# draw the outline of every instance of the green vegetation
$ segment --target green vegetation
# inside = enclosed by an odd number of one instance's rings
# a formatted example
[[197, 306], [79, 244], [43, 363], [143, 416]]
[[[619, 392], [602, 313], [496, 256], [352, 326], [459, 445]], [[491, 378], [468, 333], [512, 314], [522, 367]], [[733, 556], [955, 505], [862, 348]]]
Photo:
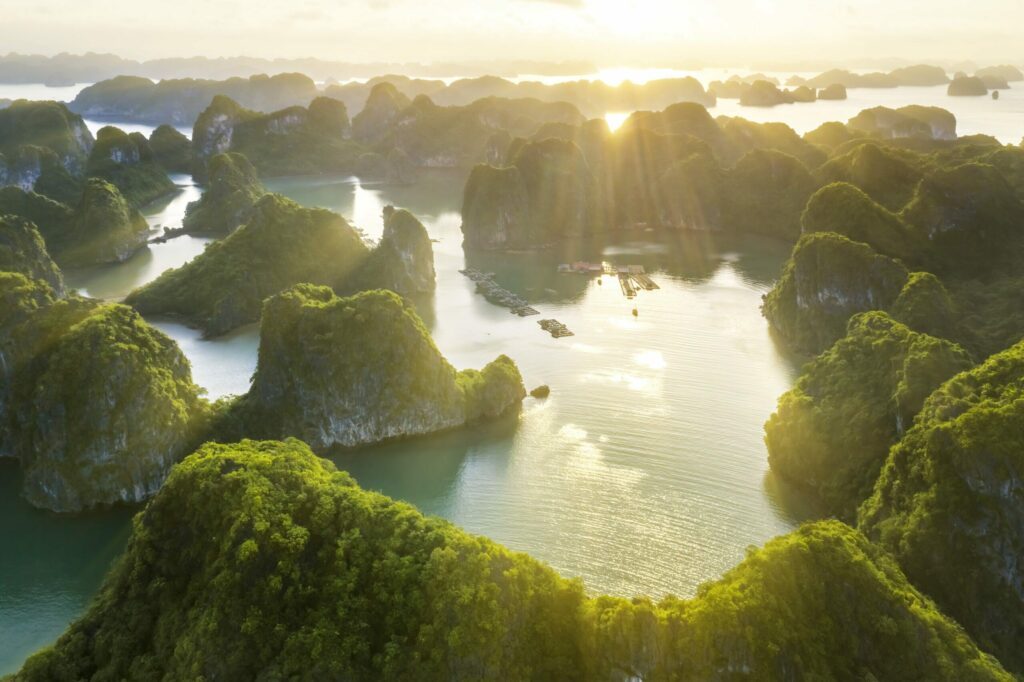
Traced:
[[570, 141], [556, 138], [525, 143], [516, 154], [510, 168], [498, 169], [484, 165], [475, 167], [467, 183], [463, 207], [463, 231], [467, 244], [475, 247], [527, 249], [545, 245], [567, 236], [581, 235], [595, 229], [595, 220], [599, 219], [600, 197], [596, 180], [590, 171], [580, 148]]
[[354, 171], [364, 148], [349, 139], [348, 117], [343, 103], [323, 98], [313, 99], [308, 108], [294, 106], [267, 114], [263, 114], [246, 109], [227, 97], [218, 95], [196, 120], [193, 135], [193, 153], [196, 164], [194, 170], [200, 179], [205, 179], [207, 162], [218, 154], [230, 151], [243, 153], [263, 176], [300, 175]]
[[115, 186], [98, 178], [90, 178], [75, 201], [75, 209], [31, 191], [26, 192], [16, 187], [0, 187], [0, 213], [18, 216], [34, 223], [45, 241], [48, 251], [62, 267], [82, 267], [125, 260], [145, 243], [149, 226], [140, 213], [128, 203]]
[[465, 186], [462, 210], [462, 229], [466, 245], [482, 249], [529, 248], [534, 242], [528, 207], [528, 197], [521, 173], [516, 166], [499, 168], [488, 165], [478, 165], [472, 171]]
[[34, 223], [43, 237], [49, 251], [55, 253], [64, 246], [70, 232], [70, 227], [73, 221], [73, 211], [69, 206], [34, 192], [26, 191], [14, 186], [0, 187], [0, 214], [16, 215]]
[[915, 331], [941, 338], [953, 340], [964, 340], [966, 336], [960, 323], [961, 312], [942, 282], [931, 273], [915, 272], [910, 274], [906, 284], [889, 310], [893, 317]]
[[60, 511], [76, 511], [98, 505], [145, 499], [158, 488], [171, 465], [180, 459], [194, 443], [190, 428], [201, 407], [197, 387], [192, 383], [189, 363], [173, 341], [144, 322], [135, 312], [121, 305], [99, 307], [68, 329], [15, 380], [11, 417], [17, 422], [18, 446], [24, 477], [24, 493], [30, 504]]
[[[725, 174], [710, 153], [697, 152], [679, 161], [665, 171], [657, 185], [648, 189], [657, 190], [634, 197], [626, 196], [615, 205], [628, 213], [623, 218], [626, 224], [647, 222], [650, 211], [658, 210], [658, 223], [680, 229], [720, 229], [725, 221], [724, 214]], [[741, 222], [743, 218], [741, 211], [733, 210], [730, 215]], [[753, 163], [747, 167], [754, 172], [758, 170], [759, 164]], [[760, 225], [759, 219], [753, 219], [750, 228]], [[751, 202], [742, 202], [743, 197], [737, 197], [744, 207]]]
[[61, 102], [16, 100], [10, 106], [0, 109], [0, 153], [8, 158], [16, 156], [19, 147], [30, 146], [48, 149], [56, 155], [61, 166], [69, 172], [77, 173], [83, 170], [94, 140], [82, 118], [70, 112]]
[[1024, 276], [1012, 271], [989, 278], [957, 281], [956, 286], [951, 292], [955, 310], [960, 314], [960, 329], [970, 330], [964, 337], [963, 343], [968, 346], [980, 357], [986, 357], [1009, 347], [1024, 337], [1024, 299], [1019, 295], [1024, 287]]
[[480, 164], [471, 173], [464, 192], [463, 232], [467, 246], [486, 249], [532, 249], [564, 239], [591, 235], [610, 230], [649, 227], [671, 230], [706, 229], [753, 232], [794, 239], [799, 235], [799, 214], [818, 184], [807, 168], [821, 163], [825, 153], [781, 124], [755, 124], [739, 119], [712, 119], [702, 106], [678, 103], [662, 112], [637, 112], [613, 135], [603, 122], [575, 126], [563, 124], [545, 126], [529, 140], [517, 139], [508, 144], [503, 168]]
[[73, 296], [57, 301], [46, 284], [12, 273], [0, 273], [0, 298], [13, 305], [0, 321], [0, 351], [4, 358], [4, 374], [0, 383], [0, 448], [19, 459], [23, 473], [23, 494], [32, 505], [56, 511], [71, 512], [114, 503], [142, 501], [157, 489], [170, 468], [195, 445], [196, 430], [206, 407], [192, 381], [189, 363], [173, 341], [144, 322], [133, 310], [119, 305], [103, 305]]
[[164, 124], [157, 127], [149, 137], [149, 147], [156, 162], [168, 171], [178, 173], [190, 173], [192, 164], [191, 153], [191, 142], [186, 136], [170, 125]]
[[1021, 483], [1024, 472], [1024, 440], [1020, 427], [1024, 414], [1024, 343], [992, 356], [983, 364], [948, 381], [926, 401], [914, 426], [892, 450], [872, 495], [860, 510], [860, 523], [867, 533], [894, 554], [912, 582], [933, 597], [944, 611], [962, 623], [984, 649], [996, 655], [1013, 671], [1024, 672], [1024, 654], [1019, 645], [1024, 633], [1024, 595], [1020, 557], [1024, 549], [1024, 508], [1021, 504]]
[[374, 249], [364, 264], [345, 287], [350, 292], [374, 289], [388, 289], [402, 296], [412, 296], [434, 292], [436, 285], [436, 277], [432, 244], [427, 230], [414, 215], [407, 211], [386, 206], [384, 210], [384, 227], [381, 241]]
[[197, 325], [210, 337], [222, 334], [238, 326], [258, 320], [264, 299], [298, 283], [305, 282], [340, 287], [367, 258], [369, 251], [359, 235], [343, 218], [323, 209], [306, 209], [280, 195], [264, 195], [256, 204], [249, 221], [226, 238], [212, 244], [201, 254], [185, 265], [165, 272], [153, 282], [131, 293], [125, 301], [144, 314], [168, 314], [180, 316]]
[[854, 518], [857, 506], [870, 495], [890, 447], [911, 423], [928, 395], [947, 379], [973, 365], [966, 352], [954, 343], [914, 332], [882, 312], [859, 313], [850, 320], [846, 336], [805, 367], [797, 385], [779, 399], [778, 409], [764, 426], [771, 470], [813, 492], [822, 503], [826, 513], [848, 520]]
[[297, 436], [321, 451], [333, 447], [351, 447], [456, 428], [478, 419], [498, 417], [517, 406], [526, 395], [517, 368], [504, 356], [481, 371], [456, 372], [439, 352], [422, 322], [408, 303], [390, 291], [371, 291], [340, 299], [329, 288], [302, 284], [267, 300], [263, 310], [258, 365], [250, 392], [232, 410], [226, 428], [261, 437]]
[[831, 232], [815, 232], [801, 237], [774, 288], [764, 297], [763, 312], [774, 329], [797, 350], [818, 354], [844, 335], [848, 321], [855, 313], [890, 308], [908, 280], [908, 270], [899, 262], [875, 252], [870, 246]]
[[1020, 238], [1020, 226], [1024, 221], [1024, 204], [997, 168], [984, 163], [967, 163], [947, 168], [940, 168], [930, 173], [920, 182], [913, 198], [902, 212], [902, 217], [930, 241], [928, 255], [940, 275], [951, 274], [975, 276], [989, 273], [996, 269], [1014, 265], [1019, 262], [1015, 249], [1009, 247]]
[[845, 182], [834, 182], [817, 191], [806, 204], [800, 222], [804, 233], [831, 232], [841, 234], [854, 241], [866, 243], [880, 253], [910, 263], [921, 258], [921, 243], [897, 215], [876, 203], [858, 187]]
[[87, 613], [51, 647], [30, 658], [16, 679], [21, 681], [77, 679], [249, 679], [584, 680], [641, 678], [652, 681], [726, 678], [738, 670], [751, 679], [1001, 680], [1012, 679], [909, 583], [892, 561], [855, 531], [837, 522], [813, 524], [769, 543], [690, 601], [586, 597], [579, 581], [566, 581], [542, 564], [360, 487], [298, 441], [206, 445], [174, 469], [156, 498], [135, 518], [130, 544]]
[[56, 299], [52, 289], [43, 281], [30, 279], [21, 273], [0, 270], [0, 416], [0, 453], [10, 457], [15, 451], [13, 425], [8, 417], [10, 410], [10, 395], [16, 372], [30, 357], [30, 344], [21, 339], [21, 331], [29, 321], [36, 322], [40, 311], [51, 307]]
[[208, 164], [206, 188], [200, 199], [188, 205], [182, 227], [187, 233], [229, 234], [248, 221], [253, 214], [255, 203], [267, 192], [258, 178], [255, 169], [244, 155], [236, 153], [226, 153], [213, 156]]
[[794, 240], [800, 235], [800, 214], [818, 184], [801, 161], [781, 151], [758, 149], [750, 152], [740, 159], [735, 166], [727, 171], [724, 178], [722, 214], [723, 226], [732, 231], [764, 234]]
[[83, 190], [81, 179], [67, 170], [61, 162], [57, 154], [47, 148], [30, 145], [22, 145], [6, 156], [0, 152], [0, 182], [38, 193], [56, 201], [67, 203], [75, 203]]
[[375, 85], [370, 92], [363, 109], [353, 119], [353, 134], [355, 138], [363, 142], [372, 143], [379, 141], [390, 127], [393, 121], [411, 104], [411, 100], [403, 94], [390, 82], [380, 82]]
[[1016, 191], [1019, 198], [1024, 202], [1024, 146], [1015, 147], [1007, 146], [1000, 146], [982, 157], [980, 161], [993, 166], [999, 170]]
[[807, 133], [803, 136], [804, 140], [825, 150], [830, 153], [839, 147], [855, 139], [866, 137], [866, 133], [859, 133], [852, 130], [847, 126], [838, 122], [826, 122], [814, 130]]
[[115, 127], [107, 126], [99, 131], [87, 165], [87, 175], [103, 179], [116, 186], [131, 205], [138, 207], [174, 191], [175, 186], [157, 161], [146, 138], [140, 133], [127, 134]]
[[193, 173], [199, 181], [205, 178], [207, 162], [216, 155], [230, 151], [233, 142], [234, 126], [238, 123], [259, 118], [259, 113], [246, 109], [227, 96], [216, 95], [195, 120], [192, 137]]
[[392, 114], [392, 106], [399, 106], [400, 100], [374, 104], [375, 118], [365, 109], [356, 119], [355, 136], [384, 156], [400, 151], [413, 165], [425, 167], [470, 167], [487, 159], [489, 146], [495, 134], [503, 133], [511, 137], [530, 137], [546, 125], [580, 126], [585, 120], [574, 106], [564, 103], [552, 103], [529, 99], [484, 98], [462, 107], [442, 107], [435, 104], [425, 95], [421, 95], [399, 112]]
[[101, 81], [83, 89], [69, 106], [73, 110], [90, 117], [135, 121], [154, 124], [191, 125], [215, 96], [226, 96], [251, 109], [267, 112], [298, 104], [305, 106], [318, 95], [316, 84], [307, 76], [295, 72], [271, 76], [257, 75], [247, 78], [231, 78], [224, 80], [162, 77], [155, 82], [148, 79], [134, 76], [118, 76]]
[[12, 215], [4, 215], [0, 208], [0, 271], [15, 272], [22, 274], [31, 279], [42, 280], [60, 296], [65, 295], [64, 281], [61, 273], [48, 254], [45, 244], [35, 225], [28, 220]]
[[90, 178], [74, 211], [73, 219], [67, 229], [61, 234], [55, 247], [55, 258], [63, 267], [81, 267], [98, 264], [123, 261], [145, 244], [149, 226], [137, 209], [133, 208], [114, 185], [97, 178]]
[[899, 211], [913, 196], [917, 186], [924, 174], [912, 154], [872, 143], [857, 144], [851, 151], [833, 157], [816, 171], [816, 175], [821, 183], [847, 182], [861, 189], [875, 201], [891, 211]]

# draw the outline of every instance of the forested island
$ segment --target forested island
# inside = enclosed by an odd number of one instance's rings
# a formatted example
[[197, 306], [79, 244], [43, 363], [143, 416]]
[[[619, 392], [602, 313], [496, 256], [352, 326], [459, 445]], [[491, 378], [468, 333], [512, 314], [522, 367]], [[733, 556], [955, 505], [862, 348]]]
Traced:
[[[551, 86], [486, 78], [452, 82], [386, 78], [322, 90], [302, 74], [188, 83], [121, 77], [85, 89], [74, 103], [15, 101], [0, 114], [0, 455], [17, 459], [27, 502], [59, 514], [138, 504], [129, 542], [91, 606], [55, 643], [31, 657], [12, 679], [507, 679], [540, 680], [839, 679], [1010, 680], [1024, 673], [1024, 486], [1024, 310], [1020, 302], [1024, 238], [1024, 149], [983, 135], [959, 136], [954, 115], [933, 106], [875, 107], [801, 135], [787, 125], [711, 115], [706, 106], [734, 93], [752, 105], [845, 97], [845, 88], [936, 85], [1017, 77], [1008, 68], [955, 78], [925, 66], [854, 78], [837, 71], [785, 89], [757, 75], [706, 91], [694, 80], [615, 89], [594, 83]], [[808, 360], [764, 427], [770, 470], [815, 500], [815, 520], [748, 552], [742, 562], [689, 599], [602, 596], [533, 559], [359, 486], [322, 455], [504, 420], [513, 421], [527, 396], [515, 349], [459, 371], [441, 354], [416, 306], [435, 291], [437, 270], [431, 236], [416, 214], [387, 206], [376, 243], [336, 212], [303, 206], [267, 188], [275, 177], [346, 174], [404, 187], [437, 168], [465, 171], [461, 225], [465, 254], [545, 253], [569, 241], [699, 234], [754, 235], [784, 241], [792, 252], [761, 306], [781, 348]], [[210, 236], [209, 247], [115, 303], [88, 298], [68, 287], [65, 271], [125, 261], [154, 235], [139, 209], [176, 191], [171, 173], [189, 173], [205, 187], [175, 234]], [[258, 323], [258, 361], [248, 392], [211, 401], [196, 384], [183, 349], [151, 322], [169, 315], [212, 337]], [[92, 135], [81, 116], [126, 114], [161, 125], [148, 137], [109, 126]], [[636, 110], [615, 132], [596, 113], [614, 105]], [[192, 124], [191, 140], [170, 126]]]

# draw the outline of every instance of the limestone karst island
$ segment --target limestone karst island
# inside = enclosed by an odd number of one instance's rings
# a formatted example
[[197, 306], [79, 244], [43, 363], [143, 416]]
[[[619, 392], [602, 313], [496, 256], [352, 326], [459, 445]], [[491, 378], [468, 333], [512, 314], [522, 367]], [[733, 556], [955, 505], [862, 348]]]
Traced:
[[1024, 4], [1017, 0], [812, 3], [795, 0], [297, 0], [291, 2], [0, 0], [0, 682], [1024, 682]]

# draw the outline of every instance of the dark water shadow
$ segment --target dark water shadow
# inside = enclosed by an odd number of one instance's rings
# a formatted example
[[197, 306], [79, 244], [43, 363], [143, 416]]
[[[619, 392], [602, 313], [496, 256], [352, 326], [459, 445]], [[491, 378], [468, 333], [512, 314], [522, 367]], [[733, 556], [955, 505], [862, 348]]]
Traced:
[[786, 521], [795, 525], [814, 520], [821, 519], [827, 517], [819, 501], [811, 494], [786, 481], [769, 470], [764, 476], [763, 485], [770, 502]]
[[461, 470], [471, 452], [486, 451], [508, 453], [519, 423], [519, 413], [512, 413], [497, 420], [439, 434], [330, 454], [326, 455], [337, 467], [350, 473], [364, 489], [379, 491], [391, 497], [411, 503], [428, 513], [439, 513], [456, 488]]

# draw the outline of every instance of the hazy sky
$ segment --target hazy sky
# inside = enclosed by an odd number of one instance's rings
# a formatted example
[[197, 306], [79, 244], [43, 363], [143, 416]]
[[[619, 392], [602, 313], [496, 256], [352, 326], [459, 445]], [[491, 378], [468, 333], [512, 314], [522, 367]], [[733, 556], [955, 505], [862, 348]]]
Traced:
[[0, 0], [0, 50], [41, 53], [103, 51], [138, 58], [200, 54], [212, 56], [247, 55], [273, 57], [311, 56], [348, 61], [487, 61], [495, 59], [590, 60], [601, 66], [636, 65], [675, 66], [761, 64], [779, 61], [892, 57], [926, 59], [1024, 62], [1024, 0], [974, 0], [967, 2], [900, 0], [679, 0], [309, 0], [301, 1], [185, 0]]

